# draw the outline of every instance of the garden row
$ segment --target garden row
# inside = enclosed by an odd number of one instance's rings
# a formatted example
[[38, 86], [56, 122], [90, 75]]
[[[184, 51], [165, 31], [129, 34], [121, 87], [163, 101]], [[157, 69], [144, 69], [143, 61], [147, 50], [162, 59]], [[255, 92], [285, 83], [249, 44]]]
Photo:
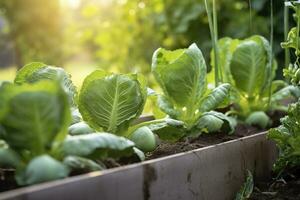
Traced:
[[[262, 36], [256, 35], [243, 40], [227, 38], [220, 39], [211, 53], [213, 70], [207, 75], [207, 66], [200, 49], [194, 43], [185, 49], [171, 51], [161, 48], [154, 52], [152, 62], [152, 72], [162, 92], [157, 92], [147, 87], [147, 80], [140, 74], [118, 74], [97, 70], [86, 77], [79, 92], [75, 87], [69, 74], [62, 69], [41, 63], [30, 63], [19, 70], [13, 82], [2, 82], [0, 86], [0, 172], [3, 178], [0, 182], [1, 190], [51, 181], [90, 172], [96, 172], [122, 164], [134, 163], [152, 158], [159, 149], [168, 146], [182, 147], [191, 146], [188, 150], [198, 147], [195, 143], [209, 147], [126, 167], [122, 169], [109, 169], [100, 174], [92, 173], [84, 177], [74, 177], [52, 185], [48, 191], [46, 185], [42, 193], [33, 193], [32, 199], [51, 197], [58, 194], [73, 199], [89, 195], [103, 195], [103, 198], [112, 199], [122, 198], [126, 194], [129, 199], [157, 199], [164, 194], [165, 199], [176, 199], [185, 194], [187, 199], [230, 199], [236, 189], [240, 187], [246, 169], [255, 170], [255, 177], [262, 178], [268, 174], [276, 156], [276, 152], [273, 144], [265, 140], [265, 134], [258, 134], [240, 139], [236, 139], [249, 133], [237, 135], [239, 127], [248, 127], [247, 131], [253, 126], [264, 130], [277, 124], [268, 114], [276, 111], [289, 112], [281, 121], [282, 125], [269, 131], [268, 136], [276, 141], [280, 149], [280, 155], [275, 166], [276, 173], [299, 166], [300, 142], [300, 102], [293, 104], [288, 107], [286, 101], [300, 96], [299, 84], [300, 74], [298, 59], [288, 68], [284, 71], [285, 76], [291, 79], [293, 86], [279, 80], [274, 80], [277, 65], [272, 52], [272, 45]], [[281, 45], [286, 48], [294, 48], [297, 59], [299, 55], [300, 10], [297, 3], [289, 5], [295, 9], [298, 25], [290, 31], [287, 41]], [[154, 120], [138, 120], [143, 112], [146, 102], [152, 105]], [[239, 194], [240, 199], [247, 198], [253, 190], [253, 178], [249, 181]], [[19, 193], [4, 193], [3, 199], [21, 199], [29, 192], [24, 190]], [[236, 176], [236, 182], [217, 193], [212, 191], [211, 186], [219, 187], [234, 179]], [[85, 188], [91, 188], [92, 194], [79, 193], [78, 184]], [[172, 180], [165, 189], [170, 191], [163, 193], [164, 180]], [[214, 146], [209, 146], [230, 138], [235, 140]], [[241, 151], [247, 156], [232, 156]], [[209, 183], [208, 187], [204, 187], [205, 182]], [[173, 149], [174, 153], [182, 150]], [[182, 185], [182, 190], [175, 192]], [[212, 139], [218, 141], [206, 142]], [[174, 179], [174, 173], [179, 177]], [[112, 180], [117, 177], [117, 183]]]

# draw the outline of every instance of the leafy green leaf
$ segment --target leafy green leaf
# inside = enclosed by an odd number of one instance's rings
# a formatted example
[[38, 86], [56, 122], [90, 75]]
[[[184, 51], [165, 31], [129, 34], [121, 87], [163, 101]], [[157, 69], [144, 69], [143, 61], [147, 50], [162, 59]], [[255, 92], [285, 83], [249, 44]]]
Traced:
[[287, 38], [287, 40], [286, 41], [281, 43], [282, 48], [290, 48], [295, 49], [296, 53], [296, 55], [299, 55], [300, 51], [299, 53], [299, 46], [297, 46], [297, 40], [299, 40], [299, 35], [297, 38], [297, 29], [298, 28], [294, 27], [289, 31]]
[[233, 78], [235, 82], [235, 87], [237, 88], [247, 96], [252, 97], [261, 94], [263, 88], [266, 83], [267, 74], [268, 54], [264, 45], [263, 39], [260, 40], [255, 36], [251, 38], [240, 42], [237, 47], [233, 54], [230, 64], [230, 68]]
[[143, 83], [139, 83], [140, 78], [136, 75], [123, 75], [107, 73], [101, 70], [97, 70], [85, 78], [79, 97], [79, 109], [84, 120], [94, 129], [107, 131], [115, 134], [122, 135], [127, 128], [130, 122], [138, 117], [141, 113], [146, 100], [146, 89]]
[[64, 91], [68, 94], [70, 105], [75, 106], [76, 104], [75, 98], [77, 94], [77, 92], [76, 88], [72, 82], [71, 77], [69, 74], [64, 71], [64, 69], [43, 64], [43, 63], [34, 62], [26, 65], [18, 71], [14, 82], [17, 84], [30, 83], [34, 83], [41, 80], [52, 80], [59, 81], [61, 84]]
[[222, 113], [213, 111], [209, 111], [211, 112], [204, 113], [199, 119], [199, 121], [197, 125], [197, 129], [200, 130], [204, 130], [204, 132], [216, 132], [221, 130], [224, 131], [229, 132], [227, 133], [232, 134], [234, 131], [236, 124], [236, 123], [235, 119], [227, 116]]
[[80, 122], [75, 124], [74, 124], [69, 127], [68, 130], [69, 134], [72, 135], [80, 135], [87, 134], [95, 132], [91, 127], [90, 129], [90, 126], [84, 122]]
[[238, 193], [235, 198], [235, 200], [244, 200], [249, 199], [253, 191], [254, 186], [254, 182], [252, 173], [248, 170], [247, 171], [247, 176], [246, 180], [244, 184]]
[[[218, 42], [218, 54], [219, 58], [218, 59], [220, 67], [221, 73], [222, 73], [224, 82], [228, 83], [233, 84], [233, 81], [230, 69], [230, 63], [233, 53], [240, 42], [240, 40], [236, 39], [232, 39], [228, 37], [223, 37], [225, 38], [221, 38]], [[211, 62], [212, 70], [209, 75], [215, 76], [214, 75], [214, 71], [215, 67], [214, 60], [214, 50], [212, 50], [211, 53]], [[214, 77], [212, 77], [213, 79], [214, 81]]]
[[299, 166], [300, 162], [300, 126], [299, 128], [300, 120], [300, 102], [295, 103], [289, 106], [288, 115], [281, 119], [282, 125], [276, 128], [270, 129], [268, 133], [268, 138], [274, 140], [279, 148], [279, 157], [274, 166], [274, 170], [278, 172], [283, 170], [285, 168]]
[[97, 163], [92, 160], [81, 157], [75, 156], [68, 156], [64, 159], [63, 164], [66, 166], [72, 171], [74, 171], [78, 173], [85, 173], [89, 172], [102, 170], [106, 169], [106, 168], [104, 164], [99, 164]]
[[19, 153], [28, 150], [31, 156], [39, 155], [50, 149], [55, 141], [62, 141], [67, 133], [67, 128], [70, 121], [70, 114], [68, 101], [67, 97], [59, 85], [53, 82], [43, 81], [32, 85], [27, 84], [19, 85], [6, 85], [0, 93], [0, 102], [2, 102], [0, 109], [0, 122], [5, 131], [1, 137], [6, 141], [10, 148]]
[[69, 155], [103, 159], [108, 157], [111, 158], [119, 158], [123, 156], [128, 156], [132, 155], [133, 151], [134, 144], [133, 142], [122, 137], [107, 133], [92, 133], [90, 134], [74, 136], [70, 136], [64, 141], [63, 146], [63, 150], [65, 155]]
[[245, 121], [247, 124], [255, 126], [258, 126], [262, 128], [266, 128], [271, 122], [271, 121], [268, 115], [266, 115], [266, 113], [262, 111], [256, 111], [254, 112], [253, 112], [249, 115]]
[[36, 157], [30, 161], [25, 170], [26, 171], [17, 171], [16, 178], [17, 181], [19, 185], [28, 185], [45, 182], [49, 181], [63, 178], [67, 177], [69, 173], [69, 169], [62, 163], [47, 155], [43, 155]]
[[209, 94], [202, 100], [200, 108], [200, 112], [207, 112], [217, 108], [225, 99], [229, 97], [229, 95], [230, 85], [227, 83], [223, 84], [222, 84], [217, 87]]
[[153, 133], [149, 128], [145, 126], [145, 127], [138, 128], [138, 129], [134, 131], [130, 138], [130, 140], [134, 142], [137, 148], [141, 149], [144, 152], [149, 152], [153, 151], [156, 147], [157, 146], [156, 141], [155, 135]]
[[160, 139], [172, 142], [175, 142], [183, 137], [187, 134], [186, 130], [185, 123], [181, 121], [170, 119], [166, 119], [164, 122], [156, 124], [153, 124], [148, 126], [150, 129], [152, 131], [159, 136]]
[[4, 140], [0, 140], [0, 167], [12, 167], [16, 168], [20, 163], [21, 161], [19, 156], [12, 150], [9, 147]]
[[196, 105], [199, 99], [204, 93], [206, 89], [206, 66], [205, 61], [202, 54], [200, 50], [196, 45], [197, 44], [193, 44], [187, 49], [181, 49], [173, 51], [170, 51], [160, 48], [154, 52], [152, 63], [152, 71], [156, 79], [163, 90], [167, 98], [171, 101], [174, 106], [178, 107], [185, 107], [188, 105]]

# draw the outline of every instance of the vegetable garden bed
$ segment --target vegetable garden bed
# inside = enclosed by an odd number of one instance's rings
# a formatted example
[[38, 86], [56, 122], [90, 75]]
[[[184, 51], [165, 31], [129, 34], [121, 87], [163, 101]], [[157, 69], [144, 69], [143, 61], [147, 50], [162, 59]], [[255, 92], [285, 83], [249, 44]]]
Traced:
[[211, 199], [218, 200], [233, 199], [235, 195], [244, 181], [245, 173], [247, 169], [253, 172], [255, 180], [267, 180], [270, 176], [273, 164], [277, 157], [276, 148], [273, 142], [266, 140], [266, 132], [257, 134], [202, 148], [161, 158], [150, 160], [145, 162], [78, 176], [56, 181], [5, 192], [0, 195], [1, 200], [25, 199], [29, 200], [44, 199], [70, 199], [74, 200], [79, 199], [91, 199], [100, 198], [103, 200], [109, 200], [128, 199], [132, 200], [177, 199]]

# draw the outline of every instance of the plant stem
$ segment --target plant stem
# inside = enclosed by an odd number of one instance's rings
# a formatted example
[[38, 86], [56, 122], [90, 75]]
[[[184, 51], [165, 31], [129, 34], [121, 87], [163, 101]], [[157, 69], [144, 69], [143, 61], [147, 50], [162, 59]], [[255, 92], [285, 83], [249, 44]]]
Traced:
[[218, 39], [218, 29], [217, 12], [216, 2], [217, 1], [213, 0], [213, 20], [214, 36], [215, 46], [214, 48], [216, 49], [215, 54], [216, 55], [215, 58], [216, 67], [218, 68], [218, 77], [220, 82], [223, 82], [222, 71], [219, 67], [219, 56]]
[[134, 131], [135, 131], [139, 128], [143, 127], [144, 126], [148, 126], [150, 125], [162, 123], [166, 121], [165, 119], [155, 119], [157, 120], [153, 120], [140, 123], [130, 127], [126, 133], [125, 137], [130, 137]]
[[213, 0], [213, 11], [214, 19], [213, 21], [212, 16], [210, 8], [208, 3], [207, 0], [204, 0], [205, 4], [206, 12], [207, 14], [209, 27], [211, 36], [212, 44], [213, 49], [214, 53], [215, 77], [215, 86], [217, 87], [219, 84], [220, 80], [219, 75], [218, 58], [217, 41], [216, 34], [214, 33], [217, 33], [217, 28], [216, 29], [213, 27], [217, 27], [217, 21], [216, 9], [215, 0]]
[[[288, 40], [287, 39], [288, 34], [289, 30], [289, 8], [286, 6], [284, 6], [284, 41]], [[289, 68], [288, 67], [290, 63], [290, 52], [288, 48], [285, 48], [285, 68]], [[287, 1], [289, 0], [285, 0]]]
[[252, 4], [251, 0], [248, 1], [249, 5], [249, 32], [251, 36], [252, 34]]
[[[274, 24], [273, 7], [273, 0], [270, 0], [270, 32], [270, 63], [268, 76], [272, 76], [273, 62], [273, 54], [274, 38], [273, 40], [274, 34]], [[271, 99], [271, 90], [272, 82], [271, 78], [269, 78], [270, 80], [268, 84], [268, 108], [270, 107]]]
[[299, 39], [300, 23], [300, 18], [299, 20], [300, 12], [300, 5], [298, 4], [297, 3], [296, 8], [297, 24], [297, 37], [296, 35], [297, 39], [297, 43], [295, 44], [297, 44], [296, 49], [296, 53], [297, 59], [298, 61], [299, 53]]

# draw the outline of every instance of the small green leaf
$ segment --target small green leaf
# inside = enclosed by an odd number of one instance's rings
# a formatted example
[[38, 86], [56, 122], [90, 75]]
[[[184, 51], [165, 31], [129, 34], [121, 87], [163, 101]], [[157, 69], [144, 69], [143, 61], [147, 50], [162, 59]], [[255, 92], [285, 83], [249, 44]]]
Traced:
[[229, 97], [229, 95], [230, 85], [226, 83], [224, 84], [222, 84], [217, 87], [209, 94], [202, 100], [201, 104], [200, 109], [199, 109], [201, 113], [210, 111], [217, 108], [225, 99]]
[[197, 127], [197, 129], [205, 131], [209, 133], [212, 132], [216, 132], [221, 130], [230, 134], [232, 134], [234, 131], [236, 124], [236, 120], [233, 118], [227, 116], [222, 113], [213, 111], [205, 113], [200, 117]]
[[95, 132], [91, 127], [90, 129], [90, 126], [84, 122], [80, 122], [75, 124], [74, 124], [69, 127], [68, 130], [69, 134], [72, 135], [80, 135], [87, 134]]
[[2, 140], [0, 140], [0, 168], [11, 167], [16, 168], [21, 162], [20, 158], [17, 154], [17, 153], [10, 149], [8, 145]]
[[247, 117], [247, 119], [245, 121], [247, 124], [262, 127], [260, 128], [264, 128], [268, 127], [268, 126], [271, 122], [270, 118], [264, 113], [266, 112], [261, 111], [257, 111], [252, 113]]
[[140, 149], [144, 152], [150, 152], [154, 150], [155, 150], [156, 146], [157, 146], [156, 141], [155, 135], [153, 133], [147, 126], [139, 128], [135, 131], [134, 131], [130, 138], [130, 140], [131, 140], [135, 143], [136, 147]]
[[168, 119], [167, 118], [164, 122], [156, 124], [148, 125], [149, 129], [159, 136], [160, 139], [165, 140], [171, 142], [176, 142], [187, 134], [187, 130], [185, 126], [184, 122], [176, 120]]
[[247, 171], [247, 176], [246, 180], [244, 184], [236, 196], [235, 200], [245, 200], [249, 199], [253, 191], [254, 186], [254, 182], [252, 173], [248, 170]]
[[16, 179], [19, 185], [30, 185], [49, 181], [64, 178], [68, 176], [69, 172], [68, 168], [60, 162], [56, 160], [48, 155], [41, 155], [42, 156], [40, 156], [33, 158], [23, 171], [17, 170]]
[[105, 159], [106, 158], [117, 158], [124, 157], [132, 155], [133, 151], [134, 144], [133, 142], [122, 137], [107, 133], [91, 133], [91, 134], [72, 136], [67, 137], [63, 144], [63, 150], [66, 156], [67, 155], [80, 156], [84, 157], [97, 158]]
[[65, 166], [67, 166], [73, 173], [73, 171], [77, 173], [85, 173], [89, 172], [103, 170], [107, 168], [102, 163], [101, 165], [89, 159], [83, 158], [84, 157], [72, 156], [67, 156], [64, 160], [63, 162]]

